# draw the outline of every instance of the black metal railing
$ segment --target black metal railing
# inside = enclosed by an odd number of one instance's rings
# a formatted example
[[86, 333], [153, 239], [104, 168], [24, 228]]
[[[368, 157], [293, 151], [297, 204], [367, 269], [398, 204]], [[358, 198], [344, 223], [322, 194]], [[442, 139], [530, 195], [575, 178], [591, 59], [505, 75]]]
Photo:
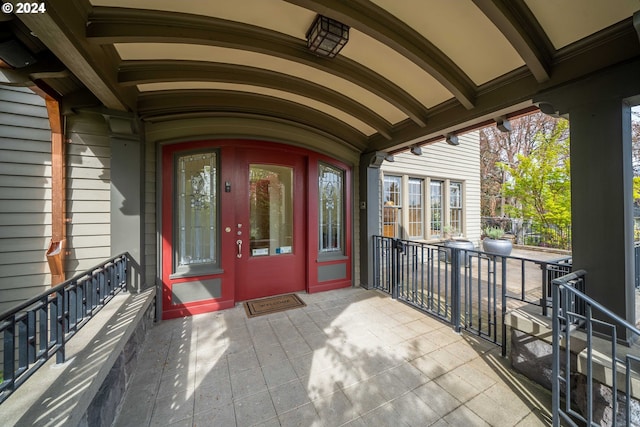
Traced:
[[498, 256], [479, 251], [380, 236], [374, 236], [374, 279], [375, 287], [402, 301], [451, 323], [457, 331], [464, 329], [500, 346], [506, 351], [506, 330], [505, 317], [508, 309], [528, 304], [539, 306], [541, 313], [545, 313], [550, 305], [550, 281], [571, 271], [571, 264], [568, 258], [550, 261], [543, 261], [511, 256]]
[[635, 275], [635, 287], [640, 290], [640, 241], [635, 241], [634, 244], [634, 253]]
[[516, 243], [521, 245], [571, 250], [572, 239], [571, 230], [571, 225], [560, 226], [554, 224], [544, 225], [535, 223], [529, 219], [524, 219], [501, 217], [481, 217], [481, 226], [483, 230], [489, 227], [497, 227], [502, 229], [507, 233], [513, 235]]
[[[595, 399], [596, 383], [605, 384], [612, 390], [609, 406], [611, 411], [606, 420], [607, 425], [639, 425], [638, 416], [632, 417], [632, 380], [636, 388], [634, 397], [637, 399], [640, 393], [637, 389], [640, 378], [640, 352], [637, 347], [631, 348], [620, 344], [618, 338], [623, 333], [625, 342], [632, 342], [640, 336], [640, 330], [586, 295], [579, 289], [585, 289], [586, 271], [580, 270], [553, 280], [553, 307], [552, 320], [553, 330], [552, 393], [553, 425], [578, 425], [599, 426], [601, 420], [596, 419], [597, 413], [603, 413], [595, 408], [594, 403], [604, 399]], [[597, 352], [595, 342], [599, 341], [607, 345], [597, 345]], [[579, 382], [585, 382], [583, 387], [576, 387]]]
[[101, 264], [58, 285], [0, 315], [0, 334], [3, 338], [2, 379], [0, 386], [0, 404], [50, 358], [56, 355], [56, 363], [65, 362], [65, 343], [83, 326], [115, 295], [121, 291], [126, 291], [129, 282], [127, 273], [130, 254], [125, 253], [114, 257]]

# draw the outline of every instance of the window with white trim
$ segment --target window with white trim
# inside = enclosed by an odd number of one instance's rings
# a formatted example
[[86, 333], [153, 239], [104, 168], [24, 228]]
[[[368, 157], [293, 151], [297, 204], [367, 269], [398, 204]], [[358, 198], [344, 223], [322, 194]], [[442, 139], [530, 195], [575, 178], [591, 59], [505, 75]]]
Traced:
[[401, 232], [401, 211], [402, 199], [401, 195], [402, 181], [402, 177], [389, 175], [384, 177], [383, 213], [383, 235], [387, 237], [402, 237]]
[[434, 238], [438, 237], [442, 237], [443, 229], [443, 203], [444, 205], [443, 196], [444, 181], [434, 180], [430, 180], [430, 192], [429, 196], [430, 206], [430, 237]]
[[449, 207], [450, 211], [449, 216], [449, 224], [451, 227], [454, 235], [460, 235], [463, 231], [462, 208], [463, 204], [462, 197], [462, 182], [449, 182]]
[[383, 179], [383, 196], [382, 211], [383, 235], [387, 237], [404, 238], [419, 240], [441, 239], [446, 237], [445, 232], [450, 227], [452, 237], [465, 235], [464, 212], [464, 182], [447, 179], [421, 177], [405, 175], [385, 175]]
[[424, 196], [423, 184], [424, 180], [416, 178], [408, 178], [408, 234], [410, 238], [424, 238], [424, 230], [423, 225], [424, 221], [423, 206], [423, 194]]

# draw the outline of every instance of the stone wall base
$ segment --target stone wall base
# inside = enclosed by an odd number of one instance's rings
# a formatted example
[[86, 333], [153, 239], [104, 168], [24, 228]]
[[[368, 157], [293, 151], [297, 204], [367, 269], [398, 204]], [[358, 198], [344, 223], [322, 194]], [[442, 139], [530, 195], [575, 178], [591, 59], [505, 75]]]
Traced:
[[[533, 335], [511, 328], [511, 345], [510, 356], [513, 369], [548, 389], [552, 390], [552, 345], [548, 342]], [[593, 415], [595, 423], [602, 426], [613, 426], [613, 389], [594, 380], [592, 388], [593, 398]], [[571, 395], [576, 408], [583, 414], [587, 414], [587, 380], [584, 375], [576, 373], [571, 375]], [[632, 398], [630, 422], [626, 424], [626, 405], [624, 393], [617, 392], [618, 408], [616, 417], [618, 425], [640, 426], [640, 401]], [[575, 356], [572, 356], [571, 364], [575, 366]], [[564, 350], [560, 359], [564, 361]], [[560, 369], [564, 371], [564, 366]], [[562, 395], [566, 395], [563, 390]]]
[[123, 403], [123, 399], [130, 381], [140, 361], [139, 359], [146, 336], [148, 330], [153, 327], [155, 319], [155, 302], [147, 307], [142, 317], [120, 353], [86, 412], [79, 426], [96, 427], [107, 427], [112, 426]]

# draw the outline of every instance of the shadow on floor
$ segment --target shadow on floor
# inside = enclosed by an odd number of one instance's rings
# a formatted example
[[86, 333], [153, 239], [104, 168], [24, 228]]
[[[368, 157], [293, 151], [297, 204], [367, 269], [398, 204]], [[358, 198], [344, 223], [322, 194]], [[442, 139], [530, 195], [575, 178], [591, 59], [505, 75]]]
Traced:
[[144, 349], [142, 367], [135, 373], [116, 426], [372, 426], [550, 425], [550, 394], [508, 369], [508, 361], [500, 357], [499, 348], [474, 337], [457, 334], [446, 324], [377, 292], [355, 288], [301, 296], [308, 307], [247, 319], [242, 307], [160, 323], [151, 331]]

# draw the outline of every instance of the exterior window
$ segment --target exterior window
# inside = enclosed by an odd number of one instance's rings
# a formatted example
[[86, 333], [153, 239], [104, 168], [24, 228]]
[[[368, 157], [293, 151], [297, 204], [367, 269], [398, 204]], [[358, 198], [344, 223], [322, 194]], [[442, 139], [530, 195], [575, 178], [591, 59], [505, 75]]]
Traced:
[[458, 182], [450, 182], [449, 189], [450, 199], [449, 203], [450, 207], [450, 224], [455, 234], [462, 234], [462, 183]]
[[423, 180], [415, 178], [409, 178], [408, 183], [408, 212], [409, 216], [408, 223], [408, 229], [409, 237], [414, 238], [421, 238], [423, 235]]
[[322, 253], [343, 253], [344, 216], [343, 212], [344, 196], [343, 188], [344, 176], [343, 171], [332, 166], [324, 164], [319, 164], [319, 251]]
[[430, 212], [431, 216], [430, 221], [430, 233], [432, 237], [437, 237], [442, 235], [443, 207], [443, 191], [444, 181], [431, 180], [430, 185]]
[[189, 266], [210, 263], [217, 263], [217, 171], [217, 157], [215, 153], [192, 153], [177, 158], [177, 187], [178, 191], [177, 206], [177, 239], [176, 270], [188, 270]]
[[384, 183], [383, 218], [383, 235], [387, 237], [400, 237], [400, 212], [402, 200], [401, 199], [401, 177], [395, 176], [384, 176]]

